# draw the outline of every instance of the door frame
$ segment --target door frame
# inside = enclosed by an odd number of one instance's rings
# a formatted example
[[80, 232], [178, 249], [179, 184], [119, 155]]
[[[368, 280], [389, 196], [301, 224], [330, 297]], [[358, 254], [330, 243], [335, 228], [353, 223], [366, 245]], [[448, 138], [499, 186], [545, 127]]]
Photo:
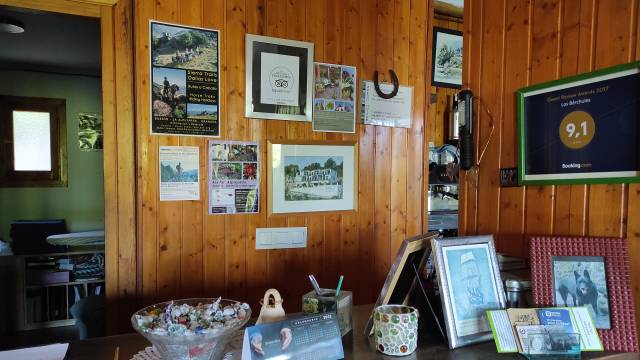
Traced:
[[1, 5], [98, 18], [101, 26], [101, 70], [102, 104], [104, 143], [103, 155], [105, 224], [105, 291], [107, 300], [106, 329], [108, 334], [130, 329], [129, 318], [135, 309], [137, 288], [136, 277], [136, 220], [134, 108], [133, 53], [133, 0], [0, 0]]

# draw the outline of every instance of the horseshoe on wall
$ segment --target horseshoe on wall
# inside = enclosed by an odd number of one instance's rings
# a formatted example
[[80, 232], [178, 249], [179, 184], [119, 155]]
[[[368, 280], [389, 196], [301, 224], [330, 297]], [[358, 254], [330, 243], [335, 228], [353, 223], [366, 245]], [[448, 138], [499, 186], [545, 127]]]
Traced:
[[393, 88], [391, 92], [387, 94], [382, 91], [379, 86], [378, 75], [378, 70], [374, 71], [373, 79], [374, 85], [375, 90], [379, 97], [386, 99], [394, 98], [397, 94], [399, 89], [399, 84], [397, 76], [395, 72], [391, 69], [389, 69], [389, 73], [392, 80]]

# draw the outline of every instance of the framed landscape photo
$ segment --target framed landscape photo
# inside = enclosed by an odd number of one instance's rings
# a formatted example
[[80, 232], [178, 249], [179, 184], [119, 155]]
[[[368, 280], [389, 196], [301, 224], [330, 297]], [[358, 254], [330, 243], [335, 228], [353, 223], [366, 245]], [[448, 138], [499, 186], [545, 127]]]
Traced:
[[433, 29], [432, 54], [432, 86], [450, 88], [460, 89], [462, 85], [463, 32], [445, 28], [435, 27]]
[[527, 185], [609, 183], [623, 183], [640, 182], [640, 126], [637, 120], [640, 109], [640, 62], [634, 62], [524, 88], [517, 90], [519, 149], [519, 183]]
[[269, 215], [306, 212], [348, 211], [357, 209], [357, 142], [289, 142], [281, 141], [276, 143], [268, 142], [268, 203]]
[[434, 254], [440, 292], [449, 346], [452, 349], [492, 339], [492, 334], [486, 314], [486, 310], [506, 309], [506, 300], [499, 269], [493, 239], [491, 235], [451, 238], [431, 239]]
[[553, 306], [583, 306], [587, 308], [606, 351], [639, 352], [633, 292], [630, 282], [629, 259], [627, 253], [627, 240], [623, 238], [605, 237], [587, 237], [542, 235], [529, 237], [529, 246], [531, 262], [532, 291], [535, 304], [540, 307]]
[[314, 47], [313, 43], [246, 34], [246, 77], [245, 116], [255, 118], [302, 121], [312, 121], [313, 89], [313, 69]]

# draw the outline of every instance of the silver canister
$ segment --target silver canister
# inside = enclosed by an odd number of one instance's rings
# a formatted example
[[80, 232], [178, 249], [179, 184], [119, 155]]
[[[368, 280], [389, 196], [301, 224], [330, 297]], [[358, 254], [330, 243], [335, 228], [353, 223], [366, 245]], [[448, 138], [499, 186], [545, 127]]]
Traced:
[[507, 304], [509, 308], [528, 308], [533, 306], [533, 301], [531, 289], [531, 280], [505, 279], [505, 287], [507, 298]]

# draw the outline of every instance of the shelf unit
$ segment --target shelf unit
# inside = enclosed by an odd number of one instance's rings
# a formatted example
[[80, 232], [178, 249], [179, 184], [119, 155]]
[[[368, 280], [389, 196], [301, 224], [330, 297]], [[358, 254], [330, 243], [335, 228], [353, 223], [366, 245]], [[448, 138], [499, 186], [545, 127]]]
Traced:
[[104, 278], [81, 280], [69, 279], [69, 281], [43, 284], [28, 283], [27, 271], [34, 269], [27, 267], [27, 263], [40, 261], [55, 262], [60, 259], [75, 259], [85, 256], [89, 257], [95, 254], [104, 254], [104, 247], [76, 250], [66, 252], [26, 255], [17, 256], [16, 267], [18, 291], [16, 293], [17, 315], [17, 330], [29, 330], [62, 326], [74, 325], [76, 320], [72, 318], [69, 310], [75, 301], [75, 288], [77, 287], [82, 297], [92, 294], [97, 286], [100, 286], [104, 294]]

